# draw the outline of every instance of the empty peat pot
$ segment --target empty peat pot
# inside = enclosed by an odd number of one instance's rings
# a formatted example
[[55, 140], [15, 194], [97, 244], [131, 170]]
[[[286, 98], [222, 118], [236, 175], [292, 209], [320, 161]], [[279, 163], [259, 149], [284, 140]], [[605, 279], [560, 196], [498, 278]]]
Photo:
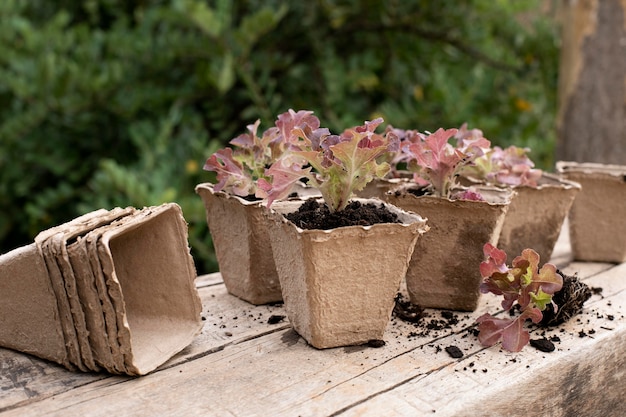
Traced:
[[187, 346], [201, 329], [201, 303], [194, 282], [196, 274], [187, 239], [187, 226], [179, 206], [174, 203], [139, 210], [131, 209], [99, 210], [38, 234], [34, 243], [0, 256], [0, 346], [17, 350], [59, 363], [70, 369], [140, 375], [150, 372]]

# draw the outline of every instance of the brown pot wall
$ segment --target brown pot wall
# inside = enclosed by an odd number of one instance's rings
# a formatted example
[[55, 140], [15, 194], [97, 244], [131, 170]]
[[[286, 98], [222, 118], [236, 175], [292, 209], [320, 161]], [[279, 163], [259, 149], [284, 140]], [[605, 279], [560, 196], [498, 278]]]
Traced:
[[57, 362], [71, 369], [140, 375], [150, 372], [188, 345], [203, 325], [200, 319], [201, 304], [194, 282], [196, 275], [187, 240], [187, 226], [179, 206], [172, 203], [140, 210], [128, 209], [100, 210], [40, 233], [32, 244], [0, 256], [0, 345], [28, 353]]
[[498, 243], [498, 248], [506, 252], [509, 263], [526, 248], [532, 248], [539, 254], [542, 263], [549, 261], [563, 224], [574, 200], [581, 188], [577, 183], [561, 179], [555, 175], [544, 173], [537, 187], [520, 186], [515, 188], [516, 194], [512, 198], [507, 212]]
[[308, 343], [317, 348], [326, 348], [362, 344], [374, 339], [382, 339], [393, 308], [395, 295], [404, 276], [416, 241], [420, 235], [426, 231], [425, 220], [416, 215], [402, 212], [394, 208], [405, 224], [380, 224], [366, 227], [352, 226], [327, 231], [319, 230], [302, 230], [284, 218], [281, 213], [295, 211], [301, 203], [293, 202], [283, 202], [272, 205], [270, 232], [277, 268], [281, 283], [287, 315], [294, 328]]
[[236, 196], [232, 196], [224, 192], [214, 192], [212, 184], [204, 183], [196, 186], [196, 192], [203, 200], [206, 210], [206, 216], [221, 274], [227, 289], [230, 293], [244, 300], [257, 305], [280, 301], [282, 297], [280, 285], [274, 262], [267, 226], [267, 220], [264, 214], [267, 209], [261, 201], [250, 202]]
[[508, 193], [493, 192], [503, 196], [500, 203], [452, 200], [429, 196], [418, 197], [404, 192], [393, 192], [388, 197], [389, 202], [405, 210], [414, 212], [427, 219], [430, 230], [417, 242], [406, 276], [407, 289], [412, 302], [424, 307], [468, 311], [476, 310], [480, 296], [479, 287], [481, 280], [479, 266], [483, 258], [482, 246], [488, 242], [496, 245], [508, 207]]
[[411, 179], [404, 177], [406, 178], [389, 178], [375, 179], [369, 182], [364, 188], [364, 189], [356, 193], [355, 193], [357, 197], [362, 198], [377, 198], [383, 201], [386, 201], [386, 196], [388, 192], [396, 188], [400, 185], [408, 182]]
[[580, 163], [559, 161], [557, 165], [557, 170], [564, 178], [580, 183], [583, 188], [575, 199], [569, 214], [569, 230], [574, 260], [585, 261], [620, 263], [626, 261], [626, 204], [626, 166], [620, 165], [608, 165], [593, 163]]

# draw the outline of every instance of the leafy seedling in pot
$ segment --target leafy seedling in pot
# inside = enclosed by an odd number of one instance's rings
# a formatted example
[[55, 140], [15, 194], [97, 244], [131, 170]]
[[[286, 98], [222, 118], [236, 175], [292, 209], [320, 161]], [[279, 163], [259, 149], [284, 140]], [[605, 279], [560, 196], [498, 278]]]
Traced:
[[274, 201], [287, 196], [292, 184], [305, 177], [308, 185], [319, 190], [331, 212], [340, 211], [346, 207], [354, 192], [363, 189], [367, 183], [376, 178], [383, 178], [391, 169], [387, 162], [377, 162], [378, 158], [396, 150], [398, 146], [398, 138], [392, 134], [376, 134], [375, 130], [384, 120], [380, 118], [356, 127], [347, 129], [341, 135], [334, 135], [324, 128], [315, 129], [311, 125], [293, 128], [288, 150], [265, 171], [265, 176], [259, 180], [258, 185], [268, 195], [268, 207]]
[[[457, 179], [464, 168], [473, 165], [475, 159], [484, 154], [485, 150], [490, 148], [490, 142], [482, 137], [460, 137], [458, 129], [440, 129], [431, 134], [426, 135], [413, 131], [402, 131], [397, 129], [391, 130], [403, 138], [400, 147], [402, 156], [394, 158], [396, 162], [406, 162], [407, 169], [413, 173], [413, 179], [416, 184], [423, 186], [428, 193], [435, 196], [452, 199], [483, 200], [479, 193], [470, 189], [460, 190]], [[452, 145], [449, 141], [453, 138], [457, 138], [457, 145]]]
[[503, 149], [502, 147], [495, 146], [474, 160], [474, 164], [464, 167], [460, 174], [474, 181], [502, 187], [513, 187], [522, 186], [537, 187], [537, 181], [542, 177], [543, 171], [534, 168], [534, 162], [526, 155], [531, 149], [512, 146]]
[[233, 148], [228, 147], [217, 151], [208, 158], [204, 166], [204, 170], [217, 172], [217, 183], [214, 187], [215, 191], [222, 191], [242, 197], [254, 195], [258, 198], [264, 198], [268, 196], [258, 185], [258, 180], [266, 177], [265, 170], [285, 153], [290, 143], [295, 139], [292, 135], [293, 129], [319, 129], [320, 121], [311, 111], [301, 110], [297, 112], [290, 110], [279, 115], [274, 126], [269, 128], [259, 136], [257, 132], [260, 124], [259, 119], [253, 124], [247, 126], [248, 132], [229, 141]]

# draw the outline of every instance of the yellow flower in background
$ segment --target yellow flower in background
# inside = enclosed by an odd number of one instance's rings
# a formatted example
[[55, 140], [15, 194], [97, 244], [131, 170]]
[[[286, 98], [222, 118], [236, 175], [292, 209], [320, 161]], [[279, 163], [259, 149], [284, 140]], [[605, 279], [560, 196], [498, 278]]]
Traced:
[[386, 121], [386, 117], [382, 112], [377, 110], [369, 114], [369, 120], [374, 120], [378, 118], [381, 118]]
[[188, 174], [193, 174], [199, 171], [199, 165], [197, 161], [192, 159], [189, 160], [188, 159], [185, 165], [185, 169]]
[[424, 97], [424, 93], [423, 88], [421, 85], [416, 85], [413, 89], [413, 97], [418, 101], [422, 101]]
[[519, 98], [516, 98], [514, 103], [515, 107], [518, 111], [525, 112], [531, 110], [532, 106], [532, 104], [526, 100], [523, 99], [518, 97]]

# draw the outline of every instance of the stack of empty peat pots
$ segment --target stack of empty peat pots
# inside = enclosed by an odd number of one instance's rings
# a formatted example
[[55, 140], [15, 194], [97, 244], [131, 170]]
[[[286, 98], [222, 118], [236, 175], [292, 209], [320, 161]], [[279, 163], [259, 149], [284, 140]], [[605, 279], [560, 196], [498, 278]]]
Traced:
[[0, 345], [60, 363], [70, 369], [85, 371], [105, 371], [118, 374], [140, 375], [150, 372], [188, 345], [201, 328], [201, 304], [194, 282], [196, 272], [189, 250], [186, 224], [179, 206], [174, 203], [138, 210], [131, 208], [96, 211], [40, 233], [33, 243], [0, 256]]

